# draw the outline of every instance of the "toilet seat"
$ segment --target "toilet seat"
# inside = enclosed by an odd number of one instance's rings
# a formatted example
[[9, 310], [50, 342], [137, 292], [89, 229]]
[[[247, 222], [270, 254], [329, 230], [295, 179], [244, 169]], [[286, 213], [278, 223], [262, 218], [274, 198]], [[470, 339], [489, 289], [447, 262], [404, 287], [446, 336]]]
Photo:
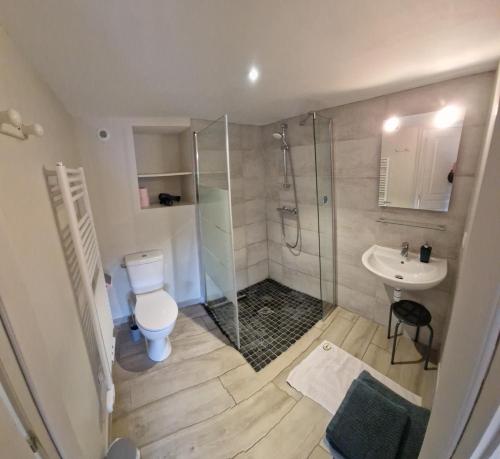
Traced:
[[172, 325], [176, 321], [178, 314], [178, 307], [174, 299], [163, 289], [160, 289], [152, 292], [137, 295], [136, 300], [136, 304], [134, 313], [137, 324], [143, 329], [151, 331], [157, 331], [165, 329]]

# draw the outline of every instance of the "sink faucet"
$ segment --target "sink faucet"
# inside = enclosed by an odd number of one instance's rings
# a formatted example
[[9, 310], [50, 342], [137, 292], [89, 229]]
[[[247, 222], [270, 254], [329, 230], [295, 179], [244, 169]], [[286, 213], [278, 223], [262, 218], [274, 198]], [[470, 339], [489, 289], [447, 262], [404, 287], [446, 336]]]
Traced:
[[409, 243], [407, 242], [403, 242], [402, 245], [401, 252], [401, 256], [407, 259], [408, 257], [409, 247]]

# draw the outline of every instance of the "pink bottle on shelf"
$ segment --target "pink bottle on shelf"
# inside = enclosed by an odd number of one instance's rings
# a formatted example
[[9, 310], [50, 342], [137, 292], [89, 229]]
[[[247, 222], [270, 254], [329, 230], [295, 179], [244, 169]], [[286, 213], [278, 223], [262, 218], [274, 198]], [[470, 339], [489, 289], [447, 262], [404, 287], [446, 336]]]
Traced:
[[140, 204], [141, 208], [147, 208], [150, 206], [150, 202], [147, 188], [143, 187], [140, 187], [139, 190]]

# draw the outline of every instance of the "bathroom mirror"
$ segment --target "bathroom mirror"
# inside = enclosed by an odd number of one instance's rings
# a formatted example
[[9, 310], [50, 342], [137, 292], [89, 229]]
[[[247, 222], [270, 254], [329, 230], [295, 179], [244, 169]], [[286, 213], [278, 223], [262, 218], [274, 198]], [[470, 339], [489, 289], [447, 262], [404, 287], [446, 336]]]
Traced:
[[464, 111], [460, 107], [449, 105], [438, 111], [402, 117], [393, 116], [385, 120], [383, 127], [380, 167], [379, 194], [378, 198], [379, 206], [431, 210], [444, 212], [448, 210], [456, 164], [464, 116]]

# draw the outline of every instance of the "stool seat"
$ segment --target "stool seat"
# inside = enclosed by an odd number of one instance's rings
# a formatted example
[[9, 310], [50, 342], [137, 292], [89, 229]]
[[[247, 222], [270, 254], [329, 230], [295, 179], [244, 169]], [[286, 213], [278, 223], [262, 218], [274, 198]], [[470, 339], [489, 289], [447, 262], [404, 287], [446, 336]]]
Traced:
[[390, 305], [388, 333], [387, 338], [390, 339], [391, 335], [392, 315], [394, 314], [397, 320], [393, 337], [393, 343], [391, 359], [391, 364], [394, 364], [399, 326], [403, 324], [416, 327], [416, 331], [414, 341], [418, 343], [420, 329], [423, 325], [429, 328], [429, 339], [425, 361], [424, 369], [428, 370], [428, 366], [434, 333], [431, 325], [432, 315], [426, 307], [414, 301], [408, 300], [400, 300]]
[[422, 326], [426, 326], [431, 322], [432, 316], [426, 307], [414, 301], [408, 300], [401, 300], [392, 304], [392, 309], [394, 314], [399, 320], [405, 324], [418, 327]]

